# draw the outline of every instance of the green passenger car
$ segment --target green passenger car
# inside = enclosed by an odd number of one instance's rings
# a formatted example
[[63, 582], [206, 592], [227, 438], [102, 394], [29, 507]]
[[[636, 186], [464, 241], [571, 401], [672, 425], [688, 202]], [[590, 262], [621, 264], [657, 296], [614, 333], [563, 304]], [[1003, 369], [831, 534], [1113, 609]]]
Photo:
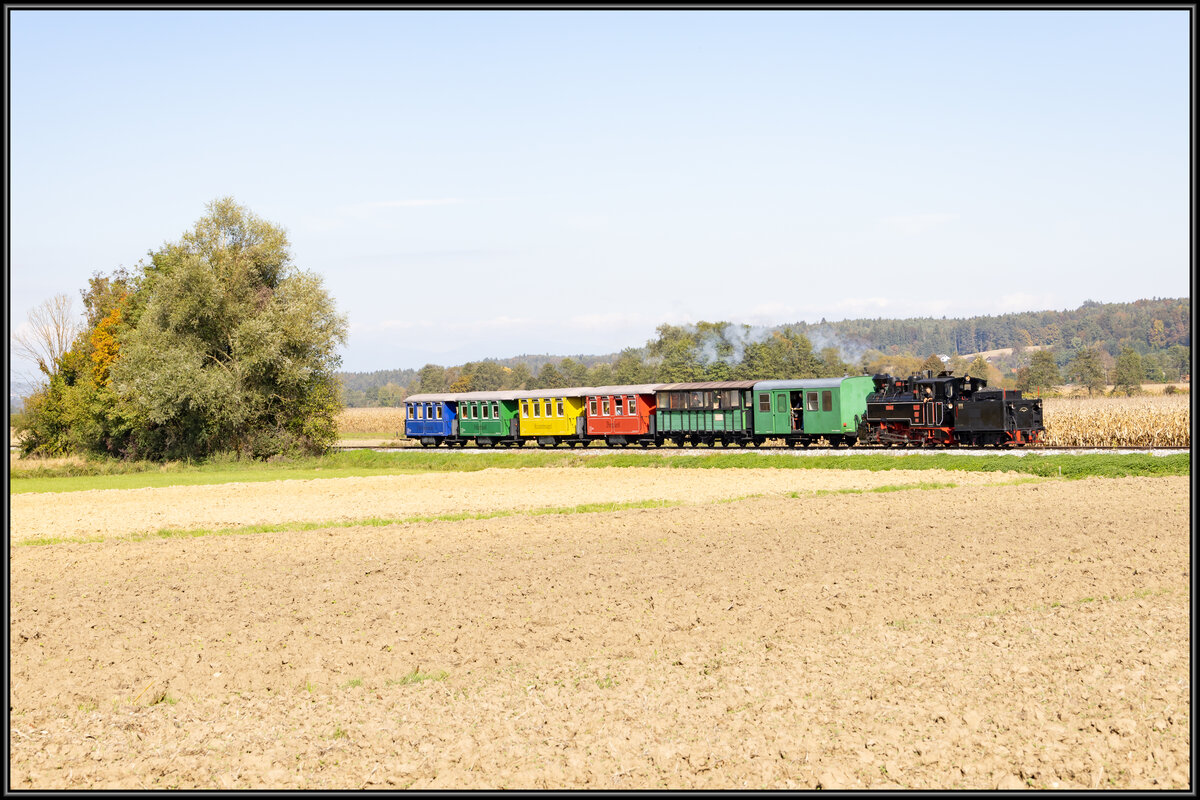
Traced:
[[761, 444], [754, 436], [751, 392], [755, 381], [721, 381], [712, 382], [667, 384], [659, 387], [656, 396], [655, 422], [658, 438], [681, 445], [685, 443], [713, 445], [719, 442], [724, 446], [735, 444], [742, 446], [752, 443]]
[[484, 447], [523, 445], [524, 441], [519, 438], [518, 407], [517, 392], [470, 392], [457, 395], [458, 433], [465, 439], [474, 439], [477, 446]]
[[871, 376], [862, 375], [851, 377], [761, 381], [754, 385], [754, 434], [758, 436], [784, 439], [788, 446], [808, 446], [823, 436], [833, 447], [855, 445], [859, 421], [865, 414], [867, 395], [875, 391]]

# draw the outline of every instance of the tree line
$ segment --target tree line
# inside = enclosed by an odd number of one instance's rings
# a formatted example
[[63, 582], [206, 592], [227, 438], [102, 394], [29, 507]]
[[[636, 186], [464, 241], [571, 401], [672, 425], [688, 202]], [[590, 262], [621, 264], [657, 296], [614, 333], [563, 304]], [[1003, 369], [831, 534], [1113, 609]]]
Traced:
[[[606, 360], [591, 356], [591, 366], [572, 356], [556, 360], [542, 355], [536, 369], [520, 359], [478, 361], [450, 367], [427, 363], [405, 383], [392, 379], [385, 384], [349, 389], [352, 379], [362, 386], [363, 373], [345, 373], [347, 406], [400, 405], [408, 395], [418, 393], [517, 390], [622, 384], [817, 377], [884, 373], [907, 375], [927, 369], [983, 378], [993, 386], [1045, 393], [1066, 382], [1081, 384], [1094, 393], [1111, 384], [1131, 393], [1143, 382], [1177, 381], [1190, 375], [1190, 332], [1180, 328], [1180, 315], [1190, 314], [1190, 300], [1144, 300], [1129, 304], [1086, 303], [1076, 312], [1044, 312], [953, 320], [872, 320], [760, 328], [723, 322], [700, 322], [694, 325], [661, 325], [643, 348], [627, 348]], [[968, 359], [954, 348], [919, 350], [932, 342], [949, 343], [952, 332], [965, 326], [975, 332], [964, 341], [1010, 348], [1012, 352], [986, 359], [980, 354]], [[1081, 337], [1128, 332], [1140, 325], [1147, 339], [1118, 338], [1116, 352], [1109, 353], [1109, 339]], [[887, 345], [885, 350], [857, 337], [879, 332], [885, 340], [901, 335], [909, 346]], [[1000, 331], [1010, 331], [1003, 345], [996, 337]], [[813, 339], [826, 344], [817, 350]]]

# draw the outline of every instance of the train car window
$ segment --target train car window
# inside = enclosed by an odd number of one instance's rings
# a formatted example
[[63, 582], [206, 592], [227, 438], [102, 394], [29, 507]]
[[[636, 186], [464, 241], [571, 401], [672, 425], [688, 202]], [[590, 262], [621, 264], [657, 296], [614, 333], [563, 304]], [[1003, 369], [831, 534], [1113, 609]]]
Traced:
[[412, 404], [407, 404], [407, 419], [414, 419], [414, 413]]
[[614, 397], [614, 416], [623, 416], [624, 414], [623, 404], [624, 400], [623, 396], [618, 395]]
[[419, 405], [416, 407], [417, 417], [415, 417], [419, 420], [424, 420], [423, 413], [423, 406]]
[[589, 397], [588, 400], [588, 412], [590, 416], [597, 416], [597, 403], [595, 397]]
[[494, 419], [500, 419], [501, 417], [499, 406], [498, 402], [492, 402], [492, 414]]
[[521, 404], [521, 415], [524, 419], [529, 417], [529, 406], [528, 401], [523, 400]]
[[532, 405], [532, 415], [535, 419], [540, 417], [540, 401], [535, 400]]
[[602, 416], [610, 416], [610, 401], [608, 397], [601, 397], [601, 412]]
[[705, 407], [704, 400], [704, 392], [698, 391], [690, 392], [690, 407], [694, 409], [702, 409]]
[[561, 398], [556, 401], [557, 412], [557, 416], [561, 417], [565, 417], [564, 408], [564, 402]]
[[637, 412], [635, 396], [627, 396], [626, 413], [629, 416], [635, 416]]
[[482, 419], [490, 419], [490, 406], [486, 403], [482, 403]]
[[437, 404], [435, 408], [436, 408], [436, 417], [439, 421], [443, 418], [442, 414], [442, 410], [443, 406], [441, 404]]
[[818, 392], [808, 392], [806, 398], [806, 411], [818, 411]]
[[832, 410], [832, 391], [823, 391], [821, 394], [822, 410], [827, 412]]
[[759, 398], [759, 411], [763, 413], [767, 413], [771, 412], [771, 401], [769, 393], [763, 392]]

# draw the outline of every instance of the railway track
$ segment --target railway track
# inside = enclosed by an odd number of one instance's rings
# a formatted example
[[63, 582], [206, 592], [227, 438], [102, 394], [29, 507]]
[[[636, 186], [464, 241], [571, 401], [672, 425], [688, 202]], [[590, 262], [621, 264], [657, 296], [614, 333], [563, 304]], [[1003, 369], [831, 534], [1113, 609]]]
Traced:
[[624, 448], [604, 446], [577, 448], [528, 446], [524, 447], [454, 448], [424, 448], [415, 443], [356, 444], [338, 442], [334, 450], [370, 450], [384, 452], [414, 451], [483, 453], [502, 452], [652, 452], [690, 453], [753, 452], [787, 453], [798, 455], [842, 455], [858, 453], [891, 454], [926, 454], [949, 453], [976, 455], [1014, 454], [1095, 453], [1125, 454], [1140, 453], [1169, 454], [1190, 452], [1190, 447], [1149, 446], [1145, 447], [1110, 446], [1040, 446], [1003, 448], [963, 447], [940, 448], [898, 447], [891, 448], [860, 446], [834, 448], [830, 447], [791, 448], [786, 446], [764, 445], [759, 447], [679, 446], [668, 444], [658, 447], [629, 446]]

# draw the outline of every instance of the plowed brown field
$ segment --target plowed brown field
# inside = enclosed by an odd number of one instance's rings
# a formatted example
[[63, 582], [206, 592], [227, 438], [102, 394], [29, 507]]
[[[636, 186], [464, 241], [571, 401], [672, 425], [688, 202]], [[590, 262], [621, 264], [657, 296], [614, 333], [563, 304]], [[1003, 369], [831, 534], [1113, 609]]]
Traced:
[[[656, 470], [649, 490], [637, 470], [510, 470], [506, 472], [12, 496], [10, 777], [12, 788], [841, 788], [1190, 787], [1190, 489], [1187, 477], [1012, 482], [1015, 476], [791, 470]], [[681, 507], [191, 538], [129, 540], [121, 535], [187, 521], [205, 527], [284, 519], [332, 520], [465, 509], [527, 508], [654, 499], [686, 499]], [[958, 487], [847, 495], [813, 492], [950, 481]], [[61, 536], [102, 535], [100, 543], [18, 546], [56, 531]], [[79, 517], [89, 503], [98, 523]]]

